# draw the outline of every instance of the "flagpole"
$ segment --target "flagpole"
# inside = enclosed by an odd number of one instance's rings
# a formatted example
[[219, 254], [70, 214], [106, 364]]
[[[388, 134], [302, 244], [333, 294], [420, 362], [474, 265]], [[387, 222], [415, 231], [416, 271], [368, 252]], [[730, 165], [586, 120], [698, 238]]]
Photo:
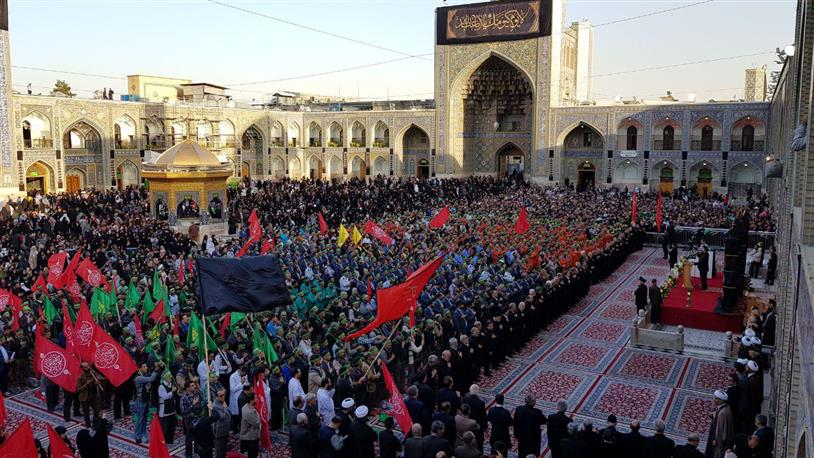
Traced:
[[370, 364], [368, 368], [364, 374], [362, 378], [366, 377], [379, 357], [383, 351], [387, 342], [390, 341], [393, 336], [401, 323], [401, 319], [396, 323], [394, 324], [393, 329], [387, 339], [382, 343], [381, 347], [376, 355], [373, 359], [372, 364]]
[[[203, 342], [205, 353], [205, 365], [209, 368], [207, 335], [205, 315], [205, 306], [203, 302], [204, 295], [203, 290], [203, 281], [202, 283], [199, 275], [198, 277], [199, 285], [201, 292], [201, 302], [200, 300], [201, 309], [202, 325], [204, 337]], [[211, 392], [209, 380], [207, 378], [206, 385], [206, 395], [208, 414], [211, 415]], [[196, 266], [198, 263], [198, 259], [196, 256]], [[209, 377], [209, 370], [207, 370], [207, 377]], [[203, 385], [199, 380], [199, 385], [203, 387]], [[200, 273], [200, 268], [198, 264], [198, 271]]]

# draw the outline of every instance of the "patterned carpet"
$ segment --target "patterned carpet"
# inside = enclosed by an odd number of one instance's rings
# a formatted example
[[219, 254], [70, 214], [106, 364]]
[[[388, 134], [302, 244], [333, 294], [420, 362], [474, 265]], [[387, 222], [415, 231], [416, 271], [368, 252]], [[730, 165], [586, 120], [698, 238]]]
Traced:
[[[662, 280], [667, 274], [666, 264], [655, 250], [649, 248], [630, 256], [627, 262], [602, 283], [593, 286], [585, 299], [552, 323], [525, 347], [486, 378], [479, 381], [485, 396], [490, 397], [499, 392], [505, 394], [507, 409], [522, 404], [525, 395], [530, 393], [538, 399], [537, 406], [547, 414], [554, 412], [558, 399], [568, 400], [570, 414], [578, 421], [590, 421], [598, 428], [604, 427], [608, 414], [613, 413], [620, 419], [620, 431], [627, 431], [627, 425], [632, 418], [639, 419], [646, 434], [652, 434], [653, 423], [658, 419], [666, 421], [669, 437], [682, 444], [690, 432], [698, 432], [705, 441], [713, 404], [711, 392], [725, 386], [731, 365], [714, 356], [703, 357], [651, 351], [627, 347], [630, 323], [634, 315], [633, 293], [639, 276]], [[83, 427], [78, 417], [65, 425], [62, 418], [62, 405], [57, 406], [56, 414], [47, 413], [43, 400], [32, 390], [7, 397], [6, 402], [9, 417], [7, 427], [14, 429], [26, 418], [30, 419], [36, 437], [47, 445], [46, 424], [66, 426], [72, 439]], [[111, 456], [115, 458], [144, 458], [148, 450], [146, 444], [138, 445], [133, 442], [133, 421], [124, 419], [116, 423], [110, 437]], [[290, 452], [286, 433], [272, 433], [273, 447], [270, 457], [289, 457]], [[183, 439], [179, 428], [170, 451], [173, 457], [183, 457]], [[544, 456], [550, 457], [543, 434]]]
[[[592, 286], [588, 296], [537, 336], [524, 348], [480, 384], [489, 397], [502, 392], [510, 410], [522, 403], [525, 396], [530, 393], [538, 399], [537, 406], [547, 414], [554, 413], [557, 400], [565, 399], [575, 420], [591, 421], [596, 428], [605, 428], [607, 416], [612, 413], [619, 417], [621, 431], [628, 431], [627, 425], [634, 418], [640, 420], [644, 434], [652, 434], [655, 421], [661, 418], [667, 425], [668, 436], [680, 444], [685, 443], [688, 433], [699, 433], [705, 443], [713, 407], [712, 392], [728, 385], [727, 378], [731, 365], [720, 358], [652, 351], [628, 347], [630, 323], [635, 313], [633, 294], [639, 276], [664, 280], [668, 270], [658, 251], [648, 248], [629, 257], [628, 261], [602, 283]], [[544, 456], [550, 456], [543, 434]]]

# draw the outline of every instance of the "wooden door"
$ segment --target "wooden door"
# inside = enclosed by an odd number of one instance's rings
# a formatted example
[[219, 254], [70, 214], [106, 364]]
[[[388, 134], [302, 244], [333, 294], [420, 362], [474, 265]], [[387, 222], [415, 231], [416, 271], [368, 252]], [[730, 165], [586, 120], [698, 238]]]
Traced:
[[66, 178], [66, 188], [67, 192], [72, 193], [77, 193], [80, 189], [80, 181], [79, 176], [73, 175], [68, 175]]

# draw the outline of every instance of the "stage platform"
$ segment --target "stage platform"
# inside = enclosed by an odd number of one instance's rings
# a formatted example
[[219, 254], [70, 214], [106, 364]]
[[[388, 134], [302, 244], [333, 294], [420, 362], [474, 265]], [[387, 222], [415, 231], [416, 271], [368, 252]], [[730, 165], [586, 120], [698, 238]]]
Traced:
[[665, 298], [661, 313], [661, 322], [666, 325], [681, 325], [687, 328], [704, 329], [704, 330], [739, 333], [742, 325], [743, 316], [740, 311], [726, 315], [721, 315], [714, 312], [718, 300], [722, 292], [723, 275], [719, 272], [715, 277], [708, 280], [708, 290], [700, 290], [700, 278], [692, 277], [693, 289], [691, 299], [691, 306], [687, 308], [687, 291], [680, 282]]

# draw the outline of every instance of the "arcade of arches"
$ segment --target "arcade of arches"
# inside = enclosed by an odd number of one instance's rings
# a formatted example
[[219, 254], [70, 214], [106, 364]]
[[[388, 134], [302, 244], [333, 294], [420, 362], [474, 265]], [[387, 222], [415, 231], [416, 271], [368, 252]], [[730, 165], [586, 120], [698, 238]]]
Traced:
[[430, 146], [429, 137], [424, 130], [414, 125], [412, 125], [404, 134], [402, 142], [403, 161], [405, 169], [404, 174], [409, 177], [430, 178], [429, 162], [430, 156]]

